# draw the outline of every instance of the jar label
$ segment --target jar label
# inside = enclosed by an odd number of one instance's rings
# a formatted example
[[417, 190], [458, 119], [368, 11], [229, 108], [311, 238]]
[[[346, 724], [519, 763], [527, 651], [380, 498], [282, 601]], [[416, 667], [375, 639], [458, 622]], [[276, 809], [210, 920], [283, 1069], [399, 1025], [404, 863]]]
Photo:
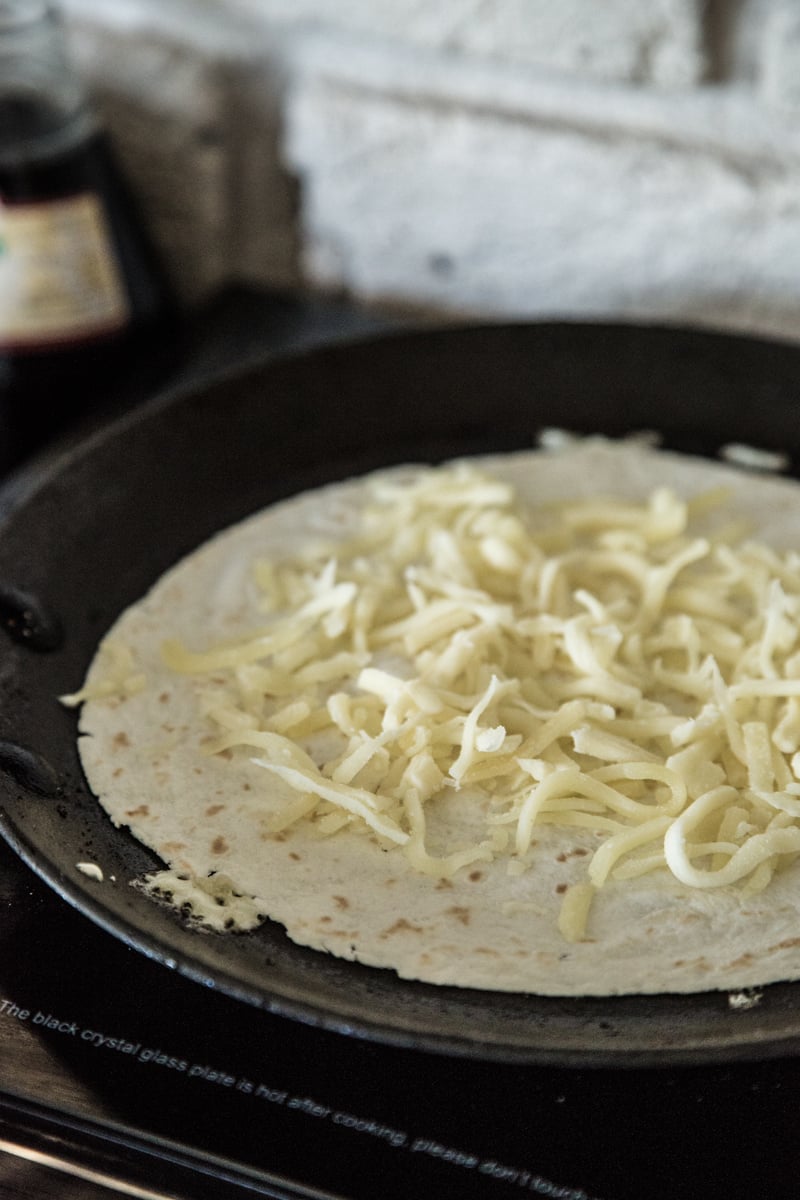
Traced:
[[117, 260], [113, 253], [103, 208], [97, 195], [88, 193], [49, 201], [0, 205], [0, 345], [28, 349], [78, 341], [115, 331], [125, 325], [129, 317], [127, 297]]

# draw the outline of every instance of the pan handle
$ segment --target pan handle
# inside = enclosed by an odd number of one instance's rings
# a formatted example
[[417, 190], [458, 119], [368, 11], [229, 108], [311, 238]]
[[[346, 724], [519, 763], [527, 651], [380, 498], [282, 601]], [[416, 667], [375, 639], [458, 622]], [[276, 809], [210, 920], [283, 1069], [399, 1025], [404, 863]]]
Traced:
[[46, 797], [56, 796], [61, 790], [57, 774], [48, 761], [39, 753], [12, 741], [0, 740], [0, 770], [11, 776], [16, 782], [29, 790]]
[[47, 652], [59, 649], [63, 643], [63, 628], [60, 620], [39, 597], [18, 587], [0, 584], [0, 625], [14, 641], [33, 650]]

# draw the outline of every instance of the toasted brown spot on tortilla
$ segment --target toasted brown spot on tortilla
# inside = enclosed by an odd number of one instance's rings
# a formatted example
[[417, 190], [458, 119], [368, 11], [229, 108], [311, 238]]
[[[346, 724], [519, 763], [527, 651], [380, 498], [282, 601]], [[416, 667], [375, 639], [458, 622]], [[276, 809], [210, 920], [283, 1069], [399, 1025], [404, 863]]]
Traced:
[[482, 880], [485, 876], [485, 872], [478, 870], [473, 870], [468, 877], [470, 881], [474, 882], [478, 882]]
[[141, 804], [136, 808], [126, 811], [126, 816], [130, 817], [143, 816], [148, 816], [150, 811], [148, 804]]
[[345, 897], [336, 895], [332, 898], [339, 909], [346, 909], [350, 907], [350, 901]]
[[380, 936], [383, 938], [393, 935], [397, 933], [408, 932], [423, 933], [423, 927], [415, 925], [404, 918], [399, 918], [394, 924], [383, 931]]
[[471, 913], [469, 908], [461, 906], [453, 906], [446, 910], [447, 914], [455, 917], [463, 925], [469, 925], [471, 917]]
[[124, 774], [124, 767], [117, 767], [112, 773], [112, 778], [118, 778]]
[[130, 739], [127, 733], [123, 730], [116, 733], [113, 738], [112, 744], [114, 748], [130, 747]]
[[567, 891], [568, 885], [562, 882], [556, 885], [555, 890], [557, 894], [563, 894]]
[[[302, 861], [302, 856], [294, 851], [289, 852], [289, 858], [296, 862]], [[281, 839], [276, 837], [276, 840], [285, 840], [285, 838]]]
[[209, 817], [213, 816], [220, 812], [225, 810], [226, 805], [219, 803], [208, 806], [205, 811], [205, 815]]
[[436, 886], [436, 890], [450, 890], [453, 888], [453, 884], [451, 880], [446, 878], [442, 878], [437, 882]]
[[159, 695], [158, 699], [161, 704], [165, 704], [169, 701], [170, 697], [170, 693], [168, 691], [164, 691]]
[[229, 848], [227, 841], [222, 836], [218, 836], [211, 842], [211, 851], [215, 854], [223, 854], [227, 852]]

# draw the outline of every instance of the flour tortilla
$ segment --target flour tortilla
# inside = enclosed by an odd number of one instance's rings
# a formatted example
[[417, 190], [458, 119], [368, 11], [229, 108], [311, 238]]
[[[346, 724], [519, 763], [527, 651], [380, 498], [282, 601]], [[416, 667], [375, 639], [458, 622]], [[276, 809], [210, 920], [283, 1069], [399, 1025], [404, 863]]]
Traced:
[[[563, 886], [584, 879], [587, 855], [598, 843], [592, 834], [546, 826], [537, 834], [534, 868], [517, 877], [507, 874], [507, 859], [475, 864], [445, 882], [414, 872], [401, 849], [383, 851], [367, 836], [344, 833], [322, 840], [301, 823], [277, 838], [264, 836], [262, 818], [293, 794], [280, 779], [250, 763], [246, 750], [232, 764], [203, 754], [204, 725], [196, 713], [195, 680], [170, 672], [162, 663], [159, 646], [170, 637], [199, 649], [253, 629], [251, 568], [254, 558], [295, 553], [299, 542], [352, 532], [364, 484], [357, 479], [300, 495], [225, 531], [177, 565], [121, 617], [109, 636], [131, 647], [149, 682], [145, 690], [128, 698], [85, 702], [80, 719], [80, 751], [89, 783], [115, 825], [126, 826], [176, 871], [201, 878], [224, 872], [260, 913], [282, 923], [295, 942], [430, 983], [547, 995], [602, 995], [744, 989], [800, 977], [800, 861], [777, 876], [765, 892], [745, 900], [737, 889], [691, 889], [664, 871], [604, 886], [592, 909], [591, 940], [570, 945], [556, 927]], [[566, 451], [524, 453], [480, 460], [480, 464], [513, 484], [530, 504], [604, 494], [640, 500], [664, 483], [686, 497], [722, 484], [731, 487], [733, 509], [753, 519], [760, 539], [779, 548], [791, 545], [800, 527], [800, 489], [792, 482], [635, 445], [590, 440]], [[104, 673], [99, 657], [89, 671], [89, 683]], [[455, 822], [469, 822], [469, 814], [459, 809]]]

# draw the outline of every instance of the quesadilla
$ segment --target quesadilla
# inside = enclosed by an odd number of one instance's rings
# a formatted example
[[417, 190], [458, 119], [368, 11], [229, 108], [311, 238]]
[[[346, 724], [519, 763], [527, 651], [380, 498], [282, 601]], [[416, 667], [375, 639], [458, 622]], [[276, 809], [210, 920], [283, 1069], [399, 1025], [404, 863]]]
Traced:
[[800, 557], [800, 490], [790, 481], [629, 443], [590, 439], [569, 447], [385, 470], [295, 496], [227, 529], [172, 568], [108, 630], [81, 689], [65, 701], [81, 706], [79, 748], [87, 779], [109, 818], [158, 853], [165, 869], [135, 883], [184, 911], [199, 928], [242, 933], [267, 919], [280, 923], [296, 943], [432, 984], [550, 995], [591, 995], [745, 989], [800, 976]]

